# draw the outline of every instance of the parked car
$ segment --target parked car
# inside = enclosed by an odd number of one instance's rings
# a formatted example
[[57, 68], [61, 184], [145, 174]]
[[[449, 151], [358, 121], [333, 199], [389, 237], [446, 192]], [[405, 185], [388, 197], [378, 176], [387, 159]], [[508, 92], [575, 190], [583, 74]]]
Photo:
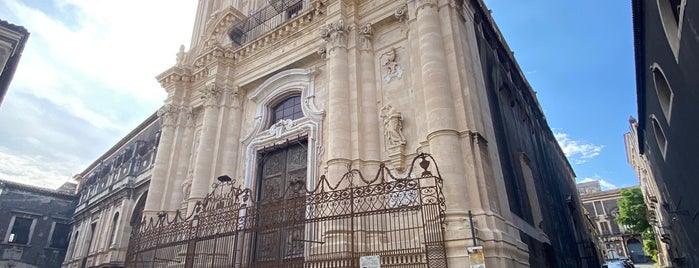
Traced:
[[615, 260], [617, 261], [610, 261], [605, 263], [600, 267], [603, 268], [627, 268], [629, 267], [625, 265], [623, 261], [619, 260]]
[[625, 259], [621, 259], [621, 260], [624, 264], [626, 268], [635, 268], [635, 266], [632, 260], [628, 258], [623, 258]]

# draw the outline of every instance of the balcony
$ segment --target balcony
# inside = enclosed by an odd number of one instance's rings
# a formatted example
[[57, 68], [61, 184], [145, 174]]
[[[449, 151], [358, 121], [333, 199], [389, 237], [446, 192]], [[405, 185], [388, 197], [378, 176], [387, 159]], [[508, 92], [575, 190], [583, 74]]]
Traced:
[[271, 0], [269, 5], [259, 10], [245, 19], [233, 25], [228, 32], [228, 35], [233, 42], [239, 45], [243, 45], [272, 30], [280, 26], [289, 20], [297, 16], [308, 8], [308, 0]]

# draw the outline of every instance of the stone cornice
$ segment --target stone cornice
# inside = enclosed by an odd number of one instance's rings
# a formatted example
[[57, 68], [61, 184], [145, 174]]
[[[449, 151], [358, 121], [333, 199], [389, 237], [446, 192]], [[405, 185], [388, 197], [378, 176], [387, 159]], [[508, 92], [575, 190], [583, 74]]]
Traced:
[[190, 73], [191, 73], [191, 69], [185, 66], [174, 66], [160, 74], [156, 76], [156, 78], [163, 88], [169, 93], [172, 89], [174, 84], [182, 82], [190, 82], [191, 78]]

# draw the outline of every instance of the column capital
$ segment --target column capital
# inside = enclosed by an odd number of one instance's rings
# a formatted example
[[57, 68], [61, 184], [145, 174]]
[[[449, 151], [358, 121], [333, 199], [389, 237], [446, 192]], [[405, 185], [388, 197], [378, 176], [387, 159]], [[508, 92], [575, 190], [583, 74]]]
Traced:
[[232, 108], [236, 110], [240, 110], [242, 106], [242, 91], [239, 85], [234, 85], [236, 86], [227, 86], [225, 89], [226, 96], [227, 96], [226, 100], [226, 104]]
[[177, 118], [178, 107], [176, 105], [170, 104], [166, 104], [160, 108], [157, 112], [158, 116], [163, 119], [163, 127], [169, 126], [173, 126], [176, 124]]
[[373, 28], [371, 23], [367, 23], [358, 29], [359, 37], [359, 47], [361, 51], [371, 51], [372, 49], [372, 43], [371, 43], [373, 35]]
[[204, 101], [204, 106], [207, 107], [214, 106], [218, 106], [220, 103], [220, 98], [222, 91], [221, 87], [217, 86], [215, 83], [211, 82], [204, 87], [200, 89], [201, 94], [202, 93], [201, 97]]
[[322, 38], [329, 44], [328, 50], [328, 54], [332, 55], [334, 50], [337, 48], [347, 48], [348, 38], [348, 33], [351, 28], [350, 26], [344, 24], [344, 20], [340, 19], [338, 21], [330, 23], [320, 28], [319, 33], [321, 38]]
[[425, 8], [433, 8], [437, 7], [437, 0], [415, 0], [415, 9], [416, 15], [421, 10]]
[[194, 125], [194, 115], [192, 107], [186, 106], [181, 106], [179, 110], [179, 116], [178, 120], [179, 125], [187, 127], [193, 127]]

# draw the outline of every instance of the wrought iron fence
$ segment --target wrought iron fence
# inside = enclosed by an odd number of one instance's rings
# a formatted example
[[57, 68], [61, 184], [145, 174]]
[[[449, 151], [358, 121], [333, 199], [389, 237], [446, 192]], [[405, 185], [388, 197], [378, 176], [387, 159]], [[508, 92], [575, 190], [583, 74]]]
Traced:
[[228, 34], [232, 41], [233, 41], [239, 45], [246, 43], [279, 26], [288, 20], [299, 14], [305, 9], [304, 4], [305, 0], [271, 0], [269, 5], [252, 14], [247, 18], [238, 22], [229, 29]]
[[156, 220], [141, 223], [134, 231], [130, 240], [126, 263], [128, 267], [359, 267], [361, 257], [379, 255], [381, 267], [447, 267], [443, 231], [445, 204], [439, 170], [429, 154], [419, 154], [412, 162], [405, 177], [396, 178], [382, 165], [373, 179], [365, 179], [358, 170], [351, 170], [333, 183], [323, 175], [311, 190], [302, 184], [288, 185], [283, 193], [279, 193], [273, 198], [258, 199], [252, 190], [239, 187], [234, 181], [215, 184], [212, 192], [201, 202], [196, 204], [193, 214], [186, 218], [177, 213], [172, 219], [164, 214]]

